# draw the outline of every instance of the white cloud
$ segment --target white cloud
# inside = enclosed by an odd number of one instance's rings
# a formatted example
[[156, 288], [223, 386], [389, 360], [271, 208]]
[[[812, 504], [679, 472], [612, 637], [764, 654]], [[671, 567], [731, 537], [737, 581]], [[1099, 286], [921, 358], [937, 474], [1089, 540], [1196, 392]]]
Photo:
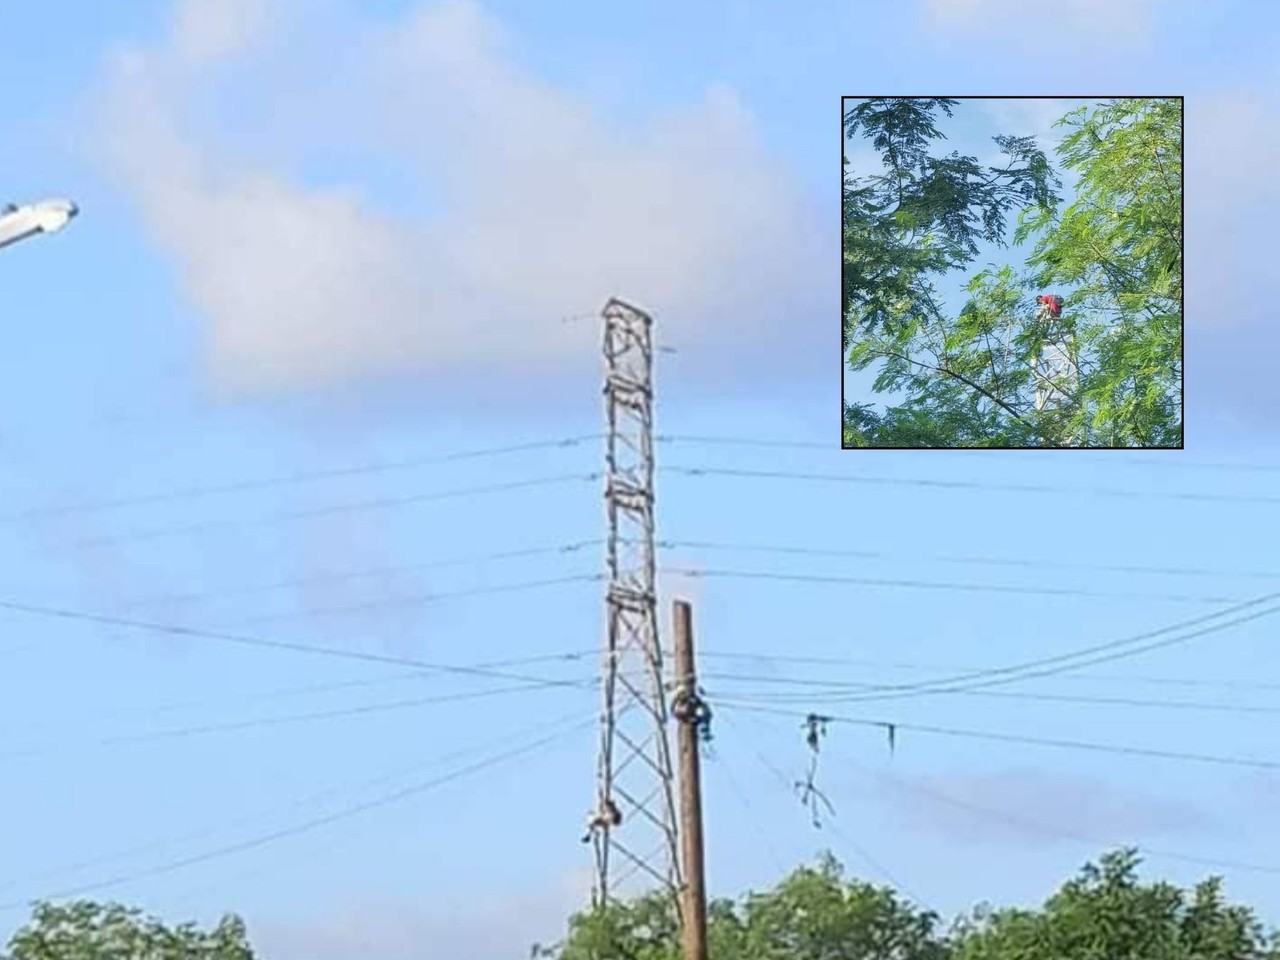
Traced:
[[175, 16], [172, 28], [172, 42], [177, 53], [184, 60], [195, 63], [225, 59], [248, 51], [271, 25], [271, 8], [260, 0], [188, 0], [175, 8]]
[[1188, 210], [1187, 252], [1196, 275], [1187, 295], [1197, 320], [1220, 326], [1238, 326], [1256, 317], [1253, 311], [1242, 308], [1257, 300], [1251, 283], [1241, 283], [1243, 277], [1259, 278], [1269, 271], [1269, 259], [1257, 230], [1273, 219], [1268, 215], [1280, 202], [1280, 185], [1273, 174], [1280, 164], [1280, 110], [1247, 90], [1192, 100], [1187, 109], [1190, 132], [1186, 147], [1187, 206]]
[[1267, 238], [1280, 205], [1280, 187], [1273, 174], [1280, 164], [1280, 106], [1243, 90], [1208, 98], [1193, 98], [1187, 104], [1186, 185], [1186, 256], [1188, 275], [1186, 298], [1187, 349], [1193, 389], [1220, 412], [1234, 414], [1244, 424], [1275, 430], [1269, 385], [1273, 377], [1271, 358], [1280, 347], [1280, 332], [1270, 308], [1267, 279], [1273, 272]]
[[[506, 53], [501, 26], [470, 1], [423, 5], [400, 21], [343, 32], [342, 83], [332, 83], [329, 50], [289, 54], [293, 77], [253, 61], [217, 61], [289, 35], [288, 0], [242, 0], [225, 7], [184, 0], [166, 47], [133, 53], [111, 65], [102, 110], [100, 154], [139, 206], [152, 233], [180, 270], [183, 288], [207, 321], [207, 351], [215, 382], [234, 390], [320, 384], [373, 374], [418, 371], [440, 374], [554, 372], [574, 359], [596, 356], [596, 326], [557, 322], [565, 315], [595, 310], [613, 293], [636, 298], [659, 313], [666, 337], [686, 348], [726, 344], [767, 349], [768, 334], [781, 335], [794, 314], [782, 306], [815, 289], [822, 273], [812, 227], [787, 177], [764, 152], [749, 116], [731, 89], [712, 87], [699, 102], [648, 122], [610, 122], [593, 114], [588, 104], [522, 70]], [[429, 215], [414, 214], [409, 203], [373, 205], [368, 184], [320, 188], [297, 177], [283, 164], [248, 159], [200, 118], [196, 106], [229, 77], [255, 95], [239, 103], [237, 124], [270, 127], [271, 115], [303, 140], [290, 145], [301, 161], [338, 142], [344, 151], [389, 157], [410, 167], [416, 189], [441, 201]], [[324, 126], [297, 124], [295, 115], [324, 117]], [[293, 46], [316, 41], [315, 23]]]

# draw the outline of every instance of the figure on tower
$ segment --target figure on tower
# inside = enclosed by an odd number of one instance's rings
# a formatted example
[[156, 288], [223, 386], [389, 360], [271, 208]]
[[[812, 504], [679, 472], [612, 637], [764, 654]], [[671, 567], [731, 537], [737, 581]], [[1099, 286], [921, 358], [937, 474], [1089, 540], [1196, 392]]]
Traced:
[[1052, 318], [1060, 318], [1063, 304], [1062, 298], [1054, 294], [1043, 294], [1036, 297], [1036, 303], [1040, 306], [1036, 317], [1037, 321]]

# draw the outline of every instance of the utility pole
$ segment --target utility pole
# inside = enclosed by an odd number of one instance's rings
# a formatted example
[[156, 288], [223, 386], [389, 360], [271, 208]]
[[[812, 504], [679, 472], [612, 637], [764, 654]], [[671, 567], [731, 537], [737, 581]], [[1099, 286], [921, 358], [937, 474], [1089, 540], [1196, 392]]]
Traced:
[[594, 907], [601, 908], [611, 901], [628, 878], [642, 873], [674, 897], [681, 888], [665, 676], [657, 623], [654, 505], [652, 317], [635, 306], [614, 298], [603, 307], [607, 431], [605, 500], [608, 520], [606, 613], [607, 619], [602, 671], [602, 714], [597, 770], [597, 799], [584, 840], [593, 842], [595, 859]]
[[680, 834], [682, 842], [684, 887], [682, 891], [683, 909], [683, 939], [685, 960], [707, 960], [706, 896], [700, 766], [700, 746], [710, 715], [698, 692], [693, 642], [691, 604], [677, 599], [673, 604], [673, 627], [676, 676], [673, 714], [678, 723], [678, 749], [680, 765]]

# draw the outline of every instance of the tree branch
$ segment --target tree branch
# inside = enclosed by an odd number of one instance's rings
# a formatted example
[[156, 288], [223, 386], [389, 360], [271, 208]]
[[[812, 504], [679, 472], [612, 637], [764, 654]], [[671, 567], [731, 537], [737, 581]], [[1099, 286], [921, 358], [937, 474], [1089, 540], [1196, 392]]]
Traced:
[[952, 377], [964, 383], [998, 405], [1030, 430], [1043, 441], [1054, 447], [1061, 446], [1047, 440], [1036, 426], [1031, 423], [1015, 409], [1006, 402], [988, 391], [983, 387], [963, 375], [949, 368], [937, 367], [888, 350], [881, 350], [885, 355]]

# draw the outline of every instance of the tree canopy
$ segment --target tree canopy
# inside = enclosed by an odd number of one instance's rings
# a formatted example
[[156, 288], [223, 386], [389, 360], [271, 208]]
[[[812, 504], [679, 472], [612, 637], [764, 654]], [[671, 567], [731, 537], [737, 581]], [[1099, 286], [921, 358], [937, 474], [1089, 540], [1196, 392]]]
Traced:
[[[1055, 124], [1064, 134], [1055, 151], [1061, 167], [1075, 174], [1074, 198], [1063, 208], [1059, 175], [1032, 137], [994, 136], [1007, 162], [986, 168], [971, 156], [933, 156], [928, 148], [943, 136], [935, 124], [939, 112], [951, 116], [959, 101], [942, 98], [864, 100], [845, 114], [846, 137], [866, 137], [883, 160], [883, 173], [859, 175], [846, 167], [843, 219], [843, 345], [852, 370], [876, 369], [874, 392], [900, 394], [904, 399], [879, 411], [870, 403], [845, 403], [844, 446], [1107, 446], [1181, 446], [1182, 360], [1182, 113], [1179, 99], [1114, 99], [1075, 109]], [[1020, 267], [990, 264], [968, 277], [966, 302], [954, 317], [941, 307], [935, 281], [973, 268], [980, 240], [1002, 248], [1033, 243]], [[1038, 318], [1034, 295], [1056, 289], [1068, 295], [1061, 318]], [[1055, 350], [1066, 376], [1048, 373]], [[1016, 226], [1008, 238], [1005, 227], [1016, 213]]]
[[[708, 936], [710, 960], [1084, 960], [1278, 960], [1280, 953], [1275, 936], [1265, 931], [1250, 908], [1226, 902], [1220, 880], [1212, 877], [1187, 890], [1162, 881], [1144, 882], [1138, 878], [1139, 859], [1134, 850], [1113, 851], [1085, 867], [1038, 908], [978, 909], [945, 927], [935, 913], [915, 905], [891, 889], [844, 878], [840, 865], [828, 855], [812, 867], [801, 867], [768, 892], [748, 895], [738, 902], [718, 901], [710, 908]], [[564, 944], [538, 951], [538, 955], [564, 960], [681, 960], [679, 937], [669, 897], [652, 895], [573, 918]]]
[[100, 904], [89, 901], [75, 901], [64, 904], [39, 903], [35, 906], [31, 920], [12, 937], [0, 960], [254, 960], [255, 955], [248, 943], [245, 925], [239, 917], [228, 914], [212, 931], [203, 931], [193, 924], [168, 926], [133, 909], [117, 904]]
[[[1280, 943], [1248, 906], [1228, 902], [1219, 878], [1211, 877], [1189, 888], [1139, 878], [1140, 859], [1132, 849], [1111, 852], [1082, 868], [1039, 907], [993, 908], [981, 905], [950, 923], [891, 888], [848, 877], [831, 854], [791, 872], [771, 889], [709, 904], [709, 960], [1250, 960], [1280, 960]], [[73, 901], [62, 904], [37, 903], [30, 921], [12, 936], [0, 960], [253, 960], [244, 921], [230, 913], [209, 931], [189, 923], [171, 927], [123, 905]], [[532, 948], [531, 956], [548, 960], [681, 960], [679, 926], [671, 896], [653, 893], [571, 917], [562, 943]]]

